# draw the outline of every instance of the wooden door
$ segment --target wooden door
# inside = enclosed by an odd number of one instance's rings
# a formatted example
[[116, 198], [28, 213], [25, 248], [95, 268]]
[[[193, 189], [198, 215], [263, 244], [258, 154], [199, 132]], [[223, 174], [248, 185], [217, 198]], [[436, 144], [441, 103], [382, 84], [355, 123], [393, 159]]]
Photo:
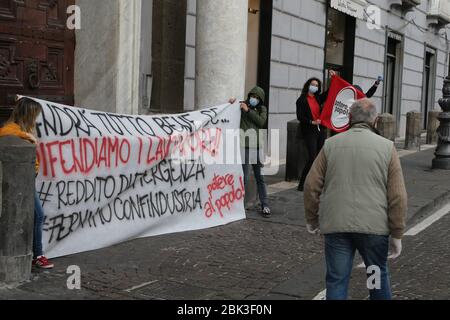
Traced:
[[74, 4], [74, 0], [0, 0], [0, 122], [8, 117], [16, 94], [28, 95], [66, 104], [73, 104], [74, 80], [74, 60], [75, 38], [74, 32], [66, 27], [67, 15], [67, 7]]

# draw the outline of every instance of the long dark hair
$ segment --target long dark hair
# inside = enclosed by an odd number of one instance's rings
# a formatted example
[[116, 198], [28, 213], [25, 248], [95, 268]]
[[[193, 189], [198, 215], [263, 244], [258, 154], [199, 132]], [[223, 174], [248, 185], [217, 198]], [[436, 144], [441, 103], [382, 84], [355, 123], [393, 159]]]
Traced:
[[305, 84], [302, 91], [302, 95], [307, 95], [309, 92], [309, 88], [311, 84], [313, 81], [317, 81], [318, 83], [318, 87], [319, 89], [317, 93], [315, 94], [316, 96], [320, 94], [322, 90], [322, 83], [318, 78], [312, 77], [314, 78], [310, 78]]

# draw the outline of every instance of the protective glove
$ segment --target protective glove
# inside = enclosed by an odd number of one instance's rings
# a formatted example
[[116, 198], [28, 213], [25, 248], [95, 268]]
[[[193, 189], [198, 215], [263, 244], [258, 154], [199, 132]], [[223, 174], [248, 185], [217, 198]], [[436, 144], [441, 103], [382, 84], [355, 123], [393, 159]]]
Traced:
[[312, 234], [313, 235], [320, 235], [320, 230], [317, 226], [315, 229], [312, 225], [308, 224], [306, 226], [308, 233]]
[[402, 241], [401, 239], [391, 238], [391, 255], [387, 258], [392, 259], [396, 259], [401, 255], [402, 251]]
[[377, 81], [376, 79], [375, 85], [378, 87], [383, 80], [384, 82], [384, 77], [382, 76], [378, 76]]

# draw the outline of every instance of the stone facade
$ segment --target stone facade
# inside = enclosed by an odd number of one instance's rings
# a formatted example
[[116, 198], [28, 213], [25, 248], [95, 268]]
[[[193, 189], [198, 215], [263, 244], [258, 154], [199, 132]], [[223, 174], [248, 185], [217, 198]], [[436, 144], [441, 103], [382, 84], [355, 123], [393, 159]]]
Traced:
[[[437, 102], [442, 96], [443, 79], [448, 75], [448, 49], [443, 36], [436, 35], [436, 30], [429, 26], [427, 18], [428, 7], [430, 1], [422, 0], [420, 5], [414, 8], [413, 12], [406, 14], [398, 9], [391, 7], [391, 0], [373, 0], [367, 2], [381, 8], [381, 18], [382, 24], [404, 36], [404, 48], [399, 131], [400, 136], [404, 137], [406, 130], [406, 114], [411, 111], [422, 111], [422, 97], [425, 51], [425, 45], [431, 46], [437, 50], [437, 58], [435, 92], [435, 108], [441, 110]], [[379, 30], [369, 30], [366, 26], [366, 21], [357, 20], [356, 34], [354, 71], [355, 77], [353, 82], [358, 83], [364, 88], [369, 88], [377, 75], [384, 75], [384, 61], [386, 46], [386, 27]], [[381, 112], [384, 89], [381, 85], [374, 99]], [[422, 31], [413, 23], [408, 24], [406, 20], [413, 20], [420, 28], [429, 30]]]
[[80, 6], [82, 14], [82, 29], [76, 32], [75, 71], [75, 105], [82, 106], [96, 107], [103, 111], [110, 111], [112, 112], [116, 110], [116, 94], [117, 86], [115, 85], [117, 74], [117, 58], [119, 25], [117, 19], [119, 12], [118, 0], [100, 0], [96, 1], [84, 0], [78, 0], [77, 3]]
[[187, 13], [186, 40], [186, 61], [185, 82], [184, 101], [185, 111], [191, 111], [195, 109], [195, 61], [196, 25], [196, 0], [188, 0]]
[[[90, 27], [77, 32], [76, 75], [75, 87], [77, 104], [97, 107], [104, 110], [117, 112], [146, 113], [139, 100], [142, 87], [139, 78], [142, 74], [142, 56], [151, 57], [151, 45], [140, 47], [135, 42], [144, 41], [142, 34], [147, 34], [149, 29], [130, 26], [124, 29], [124, 23], [129, 22], [125, 3], [130, 0], [114, 0], [114, 5], [108, 0], [91, 1], [77, 0], [82, 6], [83, 24]], [[400, 104], [398, 132], [402, 138], [405, 134], [407, 113], [414, 110], [421, 111], [423, 107], [423, 98], [425, 47], [428, 46], [436, 50], [436, 79], [434, 89], [435, 108], [439, 109], [437, 102], [440, 97], [444, 78], [448, 72], [448, 48], [443, 29], [439, 33], [429, 23], [427, 16], [430, 1], [424, 0], [409, 13], [393, 6], [391, 0], [368, 0], [367, 5], [375, 5], [381, 9], [381, 29], [369, 31], [366, 19], [356, 21], [353, 82], [367, 91], [379, 75], [385, 75], [387, 38], [388, 29], [403, 36], [403, 45], [400, 96]], [[306, 80], [313, 76], [324, 78], [327, 13], [328, 0], [273, 0], [270, 70], [270, 108], [269, 129], [280, 129], [280, 141], [286, 141], [287, 123], [295, 118], [295, 103]], [[184, 91], [184, 111], [196, 110], [196, 46], [197, 0], [187, 0], [186, 39]], [[386, 111], [384, 104], [385, 89], [382, 84], [373, 98], [381, 114]], [[151, 20], [147, 10], [141, 10], [139, 22]], [[286, 155], [286, 146], [282, 145], [280, 149], [282, 160]], [[126, 29], [126, 42], [120, 40]], [[130, 45], [135, 55], [129, 53]], [[141, 62], [137, 65], [132, 61], [139, 61], [141, 56]]]
[[14, 284], [29, 280], [31, 273], [31, 265], [33, 254], [32, 249], [34, 212], [33, 214], [34, 202], [34, 195], [35, 163], [36, 155], [35, 146], [16, 137], [1, 137], [0, 142], [0, 261], [0, 286], [4, 284]]
[[[325, 1], [306, 0], [302, 1], [274, 0], [273, 7], [272, 44], [270, 93], [270, 105], [269, 128], [280, 129], [280, 141], [287, 141], [287, 123], [296, 118], [296, 102], [307, 79], [314, 77], [323, 78], [326, 16], [326, 5]], [[284, 160], [286, 153], [286, 146], [280, 144], [280, 157]]]
[[147, 94], [148, 88], [144, 88], [143, 76], [151, 74], [151, 67], [152, 1], [132, 0], [100, 0], [96, 1], [82, 0], [77, 0], [76, 4], [80, 6], [82, 28], [76, 31], [75, 72], [75, 105], [98, 109], [102, 111], [107, 111], [126, 114], [146, 113], [147, 111], [143, 103], [143, 96]]
[[[378, 76], [385, 74], [386, 35], [388, 29], [398, 32], [404, 36], [404, 46], [400, 111], [398, 128], [399, 136], [404, 137], [406, 128], [406, 114], [412, 110], [422, 110], [422, 98], [425, 44], [437, 50], [437, 57], [435, 92], [435, 108], [440, 109], [437, 103], [440, 97], [444, 78], [448, 73], [447, 50], [444, 37], [436, 34], [435, 30], [428, 25], [427, 14], [429, 1], [424, 1], [410, 13], [406, 13], [397, 8], [391, 8], [391, 1], [385, 0], [367, 1], [369, 5], [377, 5], [381, 10], [381, 30], [368, 30], [366, 20], [356, 20], [356, 30], [354, 64], [354, 83], [367, 90], [371, 87]], [[270, 96], [270, 109], [269, 128], [280, 129], [280, 141], [286, 141], [287, 127], [288, 121], [295, 119], [295, 104], [305, 80], [314, 76], [323, 79], [324, 71], [327, 2], [323, 0], [273, 0], [273, 9]], [[195, 74], [195, 0], [188, 0], [188, 7], [185, 95], [185, 110], [194, 110]], [[381, 114], [384, 110], [383, 102], [384, 88], [381, 84], [373, 98]], [[429, 29], [424, 32], [412, 23], [406, 23], [412, 18], [420, 28]], [[281, 146], [281, 159], [285, 158], [285, 146]]]

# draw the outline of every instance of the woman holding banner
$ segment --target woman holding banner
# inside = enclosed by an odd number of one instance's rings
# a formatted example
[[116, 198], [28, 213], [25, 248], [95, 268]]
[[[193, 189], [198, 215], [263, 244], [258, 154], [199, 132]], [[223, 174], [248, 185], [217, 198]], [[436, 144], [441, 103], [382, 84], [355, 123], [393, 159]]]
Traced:
[[[303, 192], [303, 187], [307, 176], [313, 163], [323, 146], [326, 136], [326, 128], [322, 126], [320, 118], [323, 106], [328, 96], [328, 91], [322, 93], [322, 84], [320, 80], [316, 78], [310, 78], [305, 84], [301, 95], [296, 104], [297, 108], [297, 118], [300, 122], [301, 132], [305, 141], [308, 154], [308, 159], [299, 182], [298, 190]], [[332, 70], [330, 73], [332, 77], [337, 74]]]
[[[265, 135], [263, 131], [266, 126], [268, 117], [268, 110], [265, 104], [265, 91], [260, 87], [257, 86], [248, 93], [247, 100], [240, 102], [241, 114], [241, 122], [240, 126], [241, 132], [241, 145], [243, 149], [243, 164], [244, 182], [247, 187], [250, 179], [250, 168], [252, 166], [257, 187], [259, 199], [261, 203], [261, 214], [266, 218], [270, 218], [272, 214], [268, 204], [267, 189], [262, 170], [263, 166], [262, 159], [264, 147], [263, 137]], [[236, 102], [235, 97], [229, 100], [230, 105]]]
[[[37, 144], [37, 140], [33, 134], [35, 127], [37, 118], [42, 111], [41, 105], [33, 100], [27, 98], [23, 98], [18, 100], [10, 118], [7, 122], [4, 127], [0, 128], [0, 137], [9, 136], [15, 136], [28, 141], [34, 144]], [[43, 254], [42, 241], [42, 233], [44, 218], [44, 214], [42, 205], [36, 192], [34, 198], [35, 199], [33, 241], [33, 265], [38, 268], [46, 269], [50, 269], [54, 267]], [[39, 171], [39, 163], [36, 159], [35, 169], [37, 174]]]

